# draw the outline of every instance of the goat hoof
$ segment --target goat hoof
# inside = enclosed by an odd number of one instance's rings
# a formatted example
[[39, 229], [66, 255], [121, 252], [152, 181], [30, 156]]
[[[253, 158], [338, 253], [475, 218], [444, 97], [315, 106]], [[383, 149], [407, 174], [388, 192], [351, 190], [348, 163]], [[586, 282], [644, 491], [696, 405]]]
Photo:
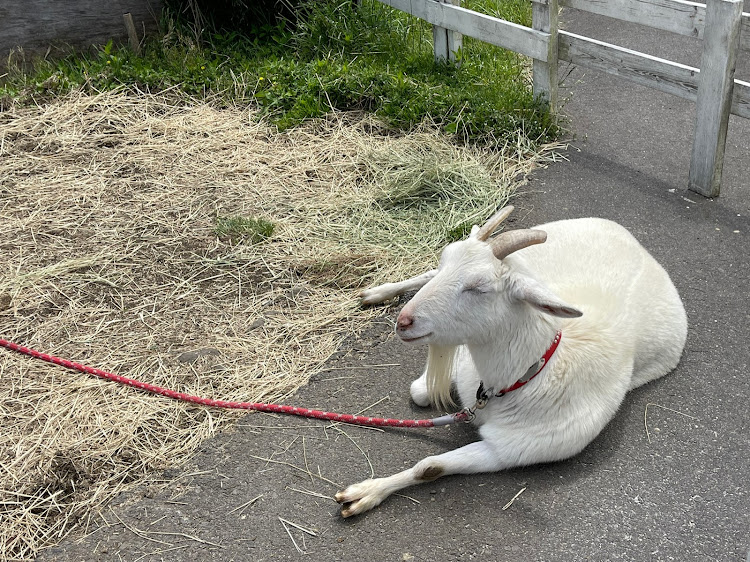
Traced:
[[382, 286], [366, 289], [359, 293], [360, 303], [363, 305], [372, 305], [384, 302], [395, 296]]
[[364, 306], [376, 304], [380, 302], [378, 295], [373, 295], [371, 291], [365, 290], [358, 294], [360, 300], [360, 304]]
[[378, 492], [377, 485], [375, 480], [368, 480], [352, 485], [337, 493], [334, 498], [338, 503], [342, 504], [341, 513], [342, 517], [346, 518], [366, 512], [380, 504], [386, 496]]

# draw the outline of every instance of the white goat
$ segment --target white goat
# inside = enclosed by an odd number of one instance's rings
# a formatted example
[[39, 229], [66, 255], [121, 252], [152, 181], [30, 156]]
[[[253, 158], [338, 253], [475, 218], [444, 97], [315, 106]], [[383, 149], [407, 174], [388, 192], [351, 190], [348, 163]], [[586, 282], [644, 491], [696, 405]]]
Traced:
[[[587, 218], [548, 223], [531, 230], [508, 231], [490, 239], [492, 232], [513, 210], [506, 206], [481, 228], [474, 226], [470, 238], [446, 246], [437, 269], [406, 281], [382, 285], [362, 292], [362, 303], [372, 304], [421, 287], [398, 315], [396, 330], [402, 341], [429, 344], [426, 372], [411, 384], [411, 396], [418, 405], [446, 404], [453, 384], [463, 407], [475, 410], [481, 440], [455, 450], [423, 459], [413, 467], [390, 477], [367, 480], [350, 486], [336, 495], [344, 517], [360, 514], [378, 505], [389, 495], [405, 487], [447, 475], [497, 471], [511, 467], [561, 460], [575, 455], [592, 441], [614, 415], [627, 391], [662, 376], [677, 366], [686, 339], [687, 319], [682, 302], [667, 273], [624, 227], [605, 219]], [[541, 372], [524, 386], [504, 395], [495, 393], [533, 375], [541, 366]], [[490, 389], [487, 407], [477, 406], [479, 384]]]

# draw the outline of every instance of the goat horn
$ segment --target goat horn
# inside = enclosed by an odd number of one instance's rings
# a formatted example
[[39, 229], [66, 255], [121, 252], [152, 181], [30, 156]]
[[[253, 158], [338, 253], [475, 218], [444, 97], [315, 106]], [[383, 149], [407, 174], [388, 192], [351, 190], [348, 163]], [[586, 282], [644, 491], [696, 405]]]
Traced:
[[522, 229], [504, 232], [494, 238], [490, 239], [489, 242], [496, 257], [501, 260], [512, 253], [529, 246], [542, 243], [546, 241], [547, 236], [546, 232], [540, 230], [526, 229]]
[[487, 221], [478, 231], [475, 237], [481, 241], [486, 241], [489, 237], [504, 220], [511, 214], [514, 209], [513, 205], [509, 205], [500, 210]]

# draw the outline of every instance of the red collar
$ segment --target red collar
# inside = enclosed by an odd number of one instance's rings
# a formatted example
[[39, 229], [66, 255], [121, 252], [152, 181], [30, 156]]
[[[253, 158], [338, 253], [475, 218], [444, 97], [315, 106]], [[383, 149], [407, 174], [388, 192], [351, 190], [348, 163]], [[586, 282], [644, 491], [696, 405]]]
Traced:
[[555, 352], [560, 342], [562, 335], [562, 331], [558, 330], [552, 342], [540, 360], [531, 366], [523, 376], [510, 386], [496, 392], [493, 387], [485, 389], [483, 381], [480, 383], [476, 396], [477, 400], [474, 406], [471, 410], [483, 408], [491, 397], [500, 397], [525, 385], [538, 375], [545, 367]]

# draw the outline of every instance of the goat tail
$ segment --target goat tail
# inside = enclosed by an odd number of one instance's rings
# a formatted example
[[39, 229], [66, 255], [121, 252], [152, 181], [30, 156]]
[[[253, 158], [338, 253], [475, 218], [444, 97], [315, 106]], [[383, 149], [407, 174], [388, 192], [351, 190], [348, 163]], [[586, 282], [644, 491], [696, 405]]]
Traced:
[[430, 402], [436, 407], [446, 409], [454, 407], [455, 403], [451, 395], [453, 376], [453, 372], [455, 368], [455, 361], [457, 350], [457, 346], [428, 345], [426, 377], [427, 389]]

